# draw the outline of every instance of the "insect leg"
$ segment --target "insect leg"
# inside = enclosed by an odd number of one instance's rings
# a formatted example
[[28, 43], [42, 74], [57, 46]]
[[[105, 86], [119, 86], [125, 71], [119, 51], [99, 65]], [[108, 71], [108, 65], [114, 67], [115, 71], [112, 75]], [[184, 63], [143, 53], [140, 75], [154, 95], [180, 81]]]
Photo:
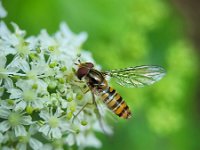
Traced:
[[73, 118], [72, 123], [73, 123], [75, 119], [85, 108], [86, 107], [89, 105], [93, 105], [93, 103], [87, 103], [78, 111], [79, 112], [75, 114]]
[[99, 121], [99, 124], [103, 132], [107, 135], [109, 134], [107, 133], [106, 132], [103, 125], [102, 118], [102, 117], [99, 110], [98, 106], [96, 102], [94, 93], [91, 91], [93, 103], [95, 105], [97, 112], [97, 114], [96, 114]]

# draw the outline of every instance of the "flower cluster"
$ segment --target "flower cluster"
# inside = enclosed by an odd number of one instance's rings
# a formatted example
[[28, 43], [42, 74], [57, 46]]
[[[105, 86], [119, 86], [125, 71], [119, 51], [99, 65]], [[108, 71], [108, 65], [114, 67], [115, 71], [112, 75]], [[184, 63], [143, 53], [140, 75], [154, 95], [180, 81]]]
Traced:
[[[81, 33], [77, 35], [71, 32], [65, 23], [61, 23], [59, 31], [52, 36], [49, 35], [46, 30], [42, 30], [38, 36], [33, 36], [25, 38], [25, 31], [21, 30], [15, 23], [11, 23], [15, 32], [11, 32], [3, 21], [0, 21], [0, 28], [0, 101], [0, 149], [6, 150], [13, 149], [18, 149], [23, 150], [28, 149], [32, 149], [36, 150], [41, 149], [63, 149], [75, 145], [82, 148], [89, 146], [100, 147], [102, 143], [94, 136], [94, 131], [103, 131], [95, 114], [97, 108], [93, 105], [88, 105], [82, 110], [83, 106], [87, 103], [92, 103], [92, 98], [91, 93], [83, 93], [85, 84], [81, 82], [75, 76], [76, 63], [78, 58], [82, 61], [89, 61], [94, 63], [90, 53], [86, 51], [81, 51], [81, 44], [85, 41], [87, 36], [86, 33]], [[110, 130], [108, 126], [103, 122], [102, 122], [105, 129], [109, 132]], [[3, 10], [0, 11], [1, 15], [3, 16], [7, 13]], [[104, 109], [106, 107], [102, 106], [100, 107]]]

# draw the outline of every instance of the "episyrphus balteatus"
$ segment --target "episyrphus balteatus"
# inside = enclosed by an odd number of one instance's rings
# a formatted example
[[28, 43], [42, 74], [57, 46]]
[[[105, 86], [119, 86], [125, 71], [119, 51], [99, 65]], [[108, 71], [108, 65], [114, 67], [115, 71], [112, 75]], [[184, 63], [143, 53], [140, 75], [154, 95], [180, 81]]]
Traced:
[[84, 78], [87, 84], [93, 95], [93, 99], [94, 99], [94, 95], [100, 96], [103, 101], [107, 106], [110, 110], [111, 110], [117, 115], [122, 118], [127, 119], [131, 117], [131, 112], [128, 106], [117, 91], [116, 90], [109, 86], [105, 78], [107, 76], [109, 76], [116, 79], [117, 83], [118, 83], [122, 86], [127, 87], [131, 87], [135, 88], [147, 86], [152, 84], [160, 80], [165, 75], [165, 71], [162, 67], [150, 65], [139, 66], [107, 71], [102, 72], [95, 69], [93, 63], [89, 62], [87, 62], [81, 63], [79, 60], [78, 68], [76, 74], [79, 80], [81, 80]]

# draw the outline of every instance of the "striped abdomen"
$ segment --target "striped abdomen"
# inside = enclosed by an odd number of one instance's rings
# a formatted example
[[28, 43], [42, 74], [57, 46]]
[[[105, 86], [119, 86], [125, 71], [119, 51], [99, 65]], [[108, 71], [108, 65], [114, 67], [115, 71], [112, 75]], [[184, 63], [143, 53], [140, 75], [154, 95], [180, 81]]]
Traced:
[[123, 119], [127, 119], [131, 117], [131, 113], [128, 106], [122, 98], [116, 91], [116, 90], [111, 87], [107, 87], [106, 89], [101, 91], [101, 95], [99, 92], [99, 94], [103, 100], [103, 102], [107, 105], [109, 109], [113, 111], [114, 113], [120, 117], [125, 118]]

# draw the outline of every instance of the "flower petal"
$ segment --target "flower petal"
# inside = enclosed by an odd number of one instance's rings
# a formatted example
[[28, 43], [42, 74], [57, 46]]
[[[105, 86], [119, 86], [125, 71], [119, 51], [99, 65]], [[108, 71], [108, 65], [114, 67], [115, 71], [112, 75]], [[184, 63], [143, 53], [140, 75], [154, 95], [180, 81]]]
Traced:
[[2, 118], [7, 119], [8, 117], [11, 112], [9, 109], [4, 108], [0, 107], [0, 118]]
[[50, 116], [49, 112], [46, 110], [42, 110], [39, 114], [39, 116], [45, 120], [49, 120]]
[[62, 134], [60, 129], [58, 128], [53, 128], [52, 127], [50, 135], [51, 133], [52, 137], [53, 138], [57, 138], [55, 139], [61, 138]]
[[39, 130], [39, 132], [41, 132], [45, 135], [47, 136], [49, 132], [50, 128], [50, 126], [48, 125], [43, 125]]
[[75, 143], [75, 139], [73, 134], [69, 134], [66, 139], [67, 144], [70, 146], [74, 145]]
[[32, 124], [29, 129], [29, 131], [28, 131], [30, 135], [34, 135], [37, 131], [38, 133], [39, 127], [39, 125], [35, 123], [36, 124]]
[[27, 134], [25, 127], [21, 125], [18, 125], [14, 127], [15, 136], [17, 137], [20, 136], [26, 136]]
[[4, 137], [2, 133], [0, 131], [0, 143], [2, 143], [4, 139]]
[[2, 7], [2, 2], [0, 0], [0, 18], [2, 18], [6, 17], [7, 13], [3, 6]]
[[26, 32], [26, 31], [20, 29], [18, 25], [16, 23], [12, 22], [11, 23], [15, 31], [15, 35], [16, 34], [19, 36], [23, 36], [21, 37], [25, 36]]
[[21, 101], [18, 103], [17, 103], [15, 108], [13, 109], [16, 111], [20, 110], [21, 111], [25, 109], [27, 105], [27, 103], [26, 102], [22, 100], [23, 101]]
[[55, 117], [60, 117], [62, 115], [63, 111], [60, 107], [57, 107], [56, 112], [54, 114]]
[[13, 88], [13, 81], [9, 78], [5, 78], [4, 81], [4, 87], [7, 89]]
[[27, 145], [24, 143], [18, 143], [16, 147], [16, 149], [21, 150], [27, 150]]
[[35, 100], [33, 101], [31, 106], [34, 108], [41, 109], [44, 107], [43, 102], [43, 100], [41, 99], [37, 100]]
[[12, 35], [11, 34], [11, 33], [4, 22], [2, 20], [0, 23], [0, 29], [1, 33], [0, 31], [0, 36], [2, 39], [7, 41], [8, 40], [8, 36]]
[[103, 145], [101, 143], [93, 134], [89, 134], [86, 138], [84, 144], [85, 146], [99, 148]]
[[34, 150], [38, 150], [42, 148], [43, 144], [41, 142], [34, 138], [30, 138], [30, 139], [29, 143], [31, 148]]
[[33, 123], [32, 120], [31, 116], [23, 116], [21, 117], [22, 119], [20, 123], [23, 125], [31, 125]]
[[7, 120], [0, 123], [0, 131], [3, 132], [7, 131], [11, 126], [10, 125], [8, 121]]
[[0, 68], [4, 68], [5, 70], [5, 65], [7, 60], [5, 56], [0, 56], [0, 61], [1, 59], [0, 64]]
[[10, 89], [9, 88], [7, 92], [11, 94], [9, 98], [12, 99], [16, 99], [22, 97], [22, 91], [18, 89], [14, 88]]

